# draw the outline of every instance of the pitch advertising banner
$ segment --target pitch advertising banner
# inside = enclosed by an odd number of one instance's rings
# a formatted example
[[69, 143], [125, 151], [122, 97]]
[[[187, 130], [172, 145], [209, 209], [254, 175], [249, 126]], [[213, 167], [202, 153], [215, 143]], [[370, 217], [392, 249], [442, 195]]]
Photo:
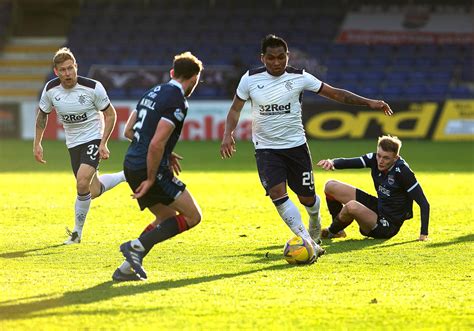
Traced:
[[[189, 101], [189, 109], [181, 136], [181, 140], [220, 140], [224, 132], [226, 116], [232, 101]], [[129, 115], [135, 108], [137, 102], [131, 101], [113, 102], [117, 115], [117, 121], [111, 139], [126, 140], [123, 136], [123, 130]], [[35, 112], [37, 108], [36, 103], [29, 102], [22, 105], [22, 139], [34, 139]], [[251, 124], [250, 103], [247, 103], [242, 111], [239, 123], [235, 133], [238, 140], [247, 140], [251, 139]], [[59, 139], [64, 140], [64, 130], [56, 115], [56, 111], [52, 111], [48, 117], [48, 123], [44, 135], [44, 139]]]
[[[359, 139], [374, 138], [384, 134], [392, 134], [404, 139], [465, 140], [474, 140], [474, 100], [448, 100], [444, 103], [430, 102], [409, 102], [391, 103], [391, 107], [395, 111], [394, 115], [389, 117], [378, 111], [373, 111], [363, 107], [348, 106], [332, 102], [319, 103], [306, 101], [303, 106], [302, 117], [308, 139], [324, 140], [335, 139]], [[189, 101], [190, 108], [181, 135], [181, 140], [220, 140], [224, 132], [227, 113], [231, 103], [230, 101]], [[112, 139], [124, 140], [123, 131], [126, 122], [131, 111], [135, 110], [135, 102], [127, 101], [114, 103], [117, 113], [117, 123], [112, 135]], [[21, 138], [26, 139], [33, 139], [35, 118], [36, 103], [24, 103], [21, 107]], [[239, 124], [236, 130], [236, 138], [240, 140], [250, 140], [252, 128], [250, 106], [248, 101], [241, 113]], [[64, 131], [54, 112], [49, 115], [48, 124], [43, 138], [47, 139], [64, 139]], [[12, 116], [8, 113], [5, 118], [6, 123], [11, 123]]]
[[304, 105], [303, 120], [308, 138], [323, 139], [348, 139], [374, 138], [387, 133], [403, 138], [409, 138], [424, 139], [430, 137], [437, 119], [439, 108], [439, 104], [434, 102], [422, 102], [420, 103], [392, 103], [391, 107], [396, 112], [391, 116], [387, 116], [382, 112], [375, 111], [361, 107], [347, 106], [334, 103], [307, 103]]
[[444, 103], [430, 102], [407, 102], [391, 103], [394, 114], [390, 117], [381, 112], [373, 111], [368, 109], [331, 103], [305, 103], [303, 113], [303, 121], [308, 138], [323, 139], [350, 139], [375, 138], [383, 134], [395, 135], [403, 139], [461, 140], [474, 140], [474, 100], [448, 100]]
[[474, 102], [470, 100], [448, 100], [445, 104], [433, 136], [433, 140], [474, 140]]

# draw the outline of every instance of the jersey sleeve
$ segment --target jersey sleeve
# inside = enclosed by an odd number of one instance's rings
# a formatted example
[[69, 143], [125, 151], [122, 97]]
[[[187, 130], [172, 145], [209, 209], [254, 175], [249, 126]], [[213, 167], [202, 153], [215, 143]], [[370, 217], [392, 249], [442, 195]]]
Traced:
[[376, 153], [368, 153], [360, 157], [362, 162], [364, 163], [364, 167], [368, 168], [372, 168], [377, 167]]
[[399, 171], [398, 171], [403, 188], [405, 189], [407, 193], [409, 193], [419, 185], [419, 184], [414, 174], [408, 166], [401, 166]]
[[170, 123], [174, 126], [176, 127], [178, 123], [183, 122], [185, 117], [185, 115], [182, 108], [180, 107], [176, 107], [178, 108], [167, 108], [162, 111], [161, 115], [161, 119], [165, 120]]
[[350, 158], [337, 158], [333, 160], [333, 162], [335, 169], [355, 169], [362, 168], [371, 167], [372, 157], [373, 159], [373, 153], [369, 153], [360, 157]]
[[322, 81], [321, 81], [317, 78], [311, 74], [306, 72], [307, 71], [303, 71], [304, 85], [304, 89], [307, 90], [312, 91], [316, 93], [319, 93], [323, 85]]
[[428, 235], [429, 218], [430, 208], [429, 204], [420, 185], [417, 180], [414, 174], [408, 166], [405, 166], [400, 168], [400, 179], [403, 187], [411, 198], [419, 205], [420, 209], [421, 223], [420, 234]]
[[244, 101], [248, 100], [250, 96], [249, 83], [249, 72], [247, 71], [242, 77], [237, 88], [236, 92], [236, 96], [240, 99]]
[[97, 81], [94, 91], [94, 103], [97, 109], [101, 111], [105, 111], [108, 107], [110, 103], [110, 102], [109, 98], [105, 89], [101, 83]]
[[49, 114], [52, 110], [53, 104], [52, 106], [52, 101], [50, 95], [46, 90], [47, 86], [45, 86], [42, 92], [39, 103], [39, 107], [42, 112]]
[[181, 94], [177, 94], [173, 96], [175, 97], [171, 97], [165, 108], [161, 111], [161, 118], [171, 123], [176, 127], [178, 124], [183, 122], [185, 118], [185, 107], [186, 107]]

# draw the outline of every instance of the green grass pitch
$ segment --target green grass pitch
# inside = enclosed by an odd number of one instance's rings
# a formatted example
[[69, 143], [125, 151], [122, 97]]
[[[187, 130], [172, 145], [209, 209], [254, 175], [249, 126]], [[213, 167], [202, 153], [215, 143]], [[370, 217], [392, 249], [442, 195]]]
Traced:
[[[236, 156], [230, 160], [219, 159], [219, 142], [179, 142], [176, 151], [184, 156], [182, 178], [203, 209], [203, 221], [199, 226], [172, 239], [157, 245], [143, 262], [150, 278], [145, 282], [115, 284], [111, 280], [111, 274], [122, 260], [118, 247], [121, 242], [135, 238], [152, 219], [148, 211], [140, 212], [125, 183], [92, 202], [81, 245], [63, 246], [65, 226], [73, 227], [74, 182], [64, 142], [44, 142], [46, 165], [35, 164], [31, 142], [1, 140], [0, 149], [0, 330], [94, 330], [99, 329], [138, 330], [474, 330], [473, 260], [474, 220], [473, 142], [437, 143], [426, 141], [406, 141], [402, 151], [423, 187], [431, 206], [430, 242], [416, 242], [419, 232], [419, 207], [414, 205], [415, 218], [406, 223], [396, 237], [386, 241], [365, 239], [354, 224], [347, 229], [348, 238], [323, 242], [328, 253], [312, 266], [290, 266], [282, 257], [283, 244], [292, 236], [261, 188], [255, 168], [252, 146], [247, 142], [238, 142]], [[312, 141], [310, 145], [315, 162], [322, 158], [341, 156], [358, 156], [375, 149], [375, 141]], [[322, 195], [324, 181], [333, 178], [351, 183], [374, 193], [368, 170], [326, 172], [315, 168], [316, 190]], [[100, 163], [102, 173], [120, 170], [127, 142], [114, 142], [109, 144], [112, 159]], [[324, 201], [322, 205], [323, 226], [329, 225], [329, 215]]]

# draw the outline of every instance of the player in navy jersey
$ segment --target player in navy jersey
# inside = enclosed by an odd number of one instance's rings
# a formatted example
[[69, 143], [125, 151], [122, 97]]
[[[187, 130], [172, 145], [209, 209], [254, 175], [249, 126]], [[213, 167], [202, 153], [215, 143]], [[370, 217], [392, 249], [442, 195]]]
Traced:
[[[179, 165], [180, 156], [172, 152], [180, 136], [188, 109], [188, 104], [186, 98], [190, 96], [198, 84], [201, 72], [203, 68], [202, 62], [189, 52], [174, 56], [173, 69], [169, 72], [172, 78], [168, 83], [156, 86], [145, 93], [136, 106], [136, 112], [132, 112], [130, 119], [125, 131], [125, 136], [132, 139], [124, 160], [124, 170], [127, 181], [133, 192], [133, 198], [137, 199], [141, 210], [147, 208], [154, 214], [155, 218], [145, 229], [137, 239], [123, 243], [119, 248], [126, 260], [116, 270], [112, 277], [114, 281], [145, 280], [147, 275], [142, 265], [143, 259], [154, 245], [170, 238], [197, 225], [201, 220], [202, 214], [200, 208], [184, 184], [173, 173], [178, 174], [181, 169]], [[134, 123], [131, 131], [130, 125]]]
[[329, 180], [325, 186], [325, 191], [328, 208], [333, 218], [332, 224], [322, 231], [322, 238], [337, 238], [346, 236], [344, 229], [354, 220], [359, 224], [361, 234], [375, 238], [391, 238], [398, 233], [405, 220], [413, 217], [412, 205], [414, 199], [420, 207], [421, 215], [421, 226], [419, 240], [424, 242], [428, 237], [429, 213], [430, 207], [421, 187], [414, 174], [408, 165], [399, 154], [402, 143], [397, 137], [387, 136], [381, 136], [378, 141], [376, 153], [371, 153], [355, 158], [339, 158], [319, 161], [317, 165], [326, 170], [357, 168], [370, 168], [377, 198], [351, 185], [334, 180]]
[[41, 96], [36, 121], [36, 126], [33, 152], [36, 160], [40, 163], [47, 163], [43, 158], [43, 148], [41, 144], [49, 115], [54, 109], [64, 128], [66, 142], [70, 155], [72, 169], [76, 179], [77, 198], [75, 204], [75, 225], [73, 231], [67, 230], [69, 238], [63, 244], [75, 244], [80, 243], [84, 225], [92, 200], [125, 180], [123, 171], [99, 176], [97, 170], [101, 159], [108, 159], [110, 154], [107, 143], [115, 124], [116, 118], [116, 112], [108, 97], [104, 88], [100, 82], [77, 75], [77, 64], [73, 53], [67, 48], [60, 48], [53, 57], [54, 72], [57, 77], [46, 83]]
[[[280, 216], [293, 232], [312, 243], [318, 256], [325, 252], [317, 243], [320, 237], [321, 224], [319, 211], [320, 207], [320, 198], [316, 195], [311, 158], [302, 121], [301, 111], [302, 93], [308, 90], [330, 99], [346, 104], [366, 106], [372, 109], [382, 111], [387, 115], [392, 115], [392, 110], [384, 101], [365, 98], [343, 89], [335, 88], [321, 81], [305, 71], [288, 66], [289, 55], [287, 43], [283, 39], [273, 35], [268, 35], [262, 40], [261, 55], [263, 67], [247, 71], [242, 77], [226, 119], [226, 124], [220, 150], [222, 158], [230, 158], [235, 151], [235, 142], [233, 134], [239, 120], [241, 111], [246, 101], [251, 99], [252, 117], [252, 134], [258, 171], [262, 185], [272, 200]], [[308, 231], [304, 226], [298, 209], [289, 198], [287, 192], [287, 184], [296, 194], [300, 203], [304, 205], [309, 217]]]

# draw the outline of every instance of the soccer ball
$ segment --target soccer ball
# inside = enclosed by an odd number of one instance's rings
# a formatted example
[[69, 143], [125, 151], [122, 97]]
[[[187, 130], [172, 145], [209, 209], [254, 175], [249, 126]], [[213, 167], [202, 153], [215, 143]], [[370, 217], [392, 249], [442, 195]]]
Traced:
[[284, 249], [283, 254], [287, 262], [291, 264], [309, 264], [313, 262], [315, 258], [315, 252], [313, 247], [310, 242], [298, 236], [295, 236], [286, 242]]

